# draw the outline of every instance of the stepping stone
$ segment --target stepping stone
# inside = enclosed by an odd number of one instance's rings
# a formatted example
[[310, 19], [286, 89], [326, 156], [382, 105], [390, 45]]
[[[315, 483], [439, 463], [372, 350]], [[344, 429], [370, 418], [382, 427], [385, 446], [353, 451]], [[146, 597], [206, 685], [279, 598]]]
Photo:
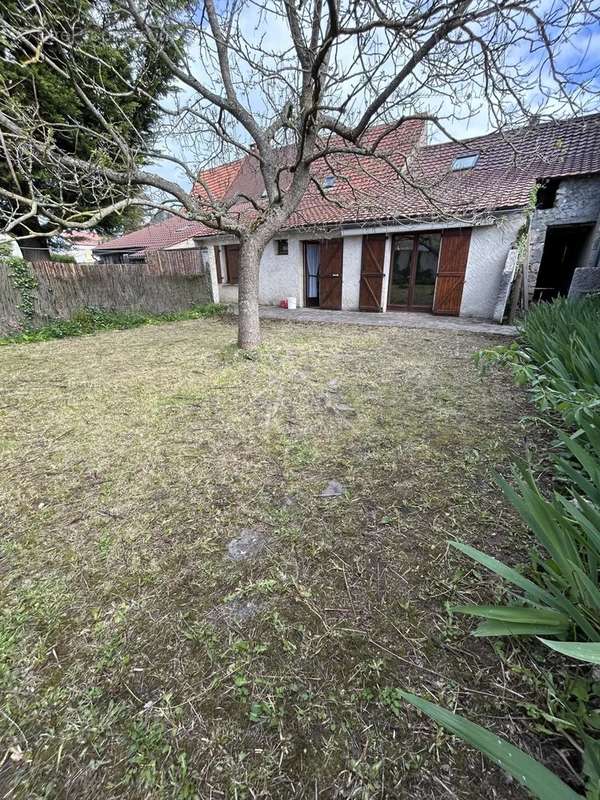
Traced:
[[336, 404], [333, 408], [335, 412], [345, 414], [353, 415], [356, 413], [354, 408], [352, 406], [344, 404]]
[[287, 495], [282, 498], [281, 503], [281, 507], [284, 508], [290, 508], [296, 505], [296, 498], [290, 495]]
[[222, 623], [228, 625], [245, 623], [257, 616], [263, 608], [263, 604], [257, 602], [252, 600], [235, 599], [214, 608], [208, 613], [207, 620], [212, 624], [217, 624]]
[[327, 498], [334, 498], [339, 497], [343, 495], [345, 491], [344, 485], [335, 480], [331, 480], [328, 484], [326, 488], [321, 492], [320, 497]]
[[239, 561], [246, 560], [253, 557], [262, 551], [266, 544], [266, 540], [265, 536], [260, 530], [254, 529], [244, 529], [240, 532], [240, 536], [230, 541], [228, 545], [228, 554], [231, 559], [235, 561]]

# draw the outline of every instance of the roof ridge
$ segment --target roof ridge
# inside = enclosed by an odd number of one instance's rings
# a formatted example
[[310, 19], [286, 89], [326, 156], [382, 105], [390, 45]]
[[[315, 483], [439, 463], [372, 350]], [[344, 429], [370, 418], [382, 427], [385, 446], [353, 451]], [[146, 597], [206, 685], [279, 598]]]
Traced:
[[600, 112], [590, 112], [589, 114], [535, 122], [531, 124], [525, 124], [513, 127], [493, 130], [486, 133], [462, 139], [449, 139], [446, 141], [424, 145], [419, 149], [426, 150], [443, 147], [450, 145], [459, 145], [466, 144], [494, 137], [499, 137], [506, 133], [514, 134], [543, 129], [564, 124], [570, 124], [594, 118], [600, 119]]

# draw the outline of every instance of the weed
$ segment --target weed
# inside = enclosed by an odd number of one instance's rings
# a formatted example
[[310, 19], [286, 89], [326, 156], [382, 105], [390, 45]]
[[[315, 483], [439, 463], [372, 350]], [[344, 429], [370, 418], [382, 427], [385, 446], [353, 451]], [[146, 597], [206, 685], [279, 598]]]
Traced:
[[39, 328], [25, 330], [17, 334], [0, 338], [0, 345], [32, 343], [90, 334], [105, 330], [123, 330], [138, 327], [142, 325], [154, 325], [169, 322], [207, 318], [223, 314], [226, 307], [216, 304], [209, 304], [189, 309], [184, 311], [160, 314], [151, 314], [140, 312], [115, 311], [95, 308], [86, 308], [76, 313], [68, 320], [54, 320]]
[[[0, 510], [3, 532], [0, 566], [3, 698], [0, 739], [16, 751], [2, 766], [1, 789], [15, 800], [70, 797], [142, 800], [318, 796], [433, 799], [440, 796], [439, 778], [464, 800], [490, 796], [521, 800], [520, 789], [505, 784], [498, 770], [481, 770], [478, 756], [459, 746], [439, 747], [436, 734], [404, 715], [394, 717], [379, 700], [381, 687], [428, 686], [438, 680], [450, 683], [479, 718], [519, 740], [526, 728], [525, 711], [515, 718], [497, 688], [498, 655], [467, 635], [461, 618], [446, 638], [443, 604], [461, 593], [478, 602], [490, 592], [484, 577], [467, 589], [454, 585], [444, 542], [464, 531], [474, 547], [485, 540], [496, 555], [522, 554], [524, 528], [488, 475], [494, 467], [503, 471], [524, 443], [519, 418], [529, 410], [523, 393], [501, 374], [482, 384], [470, 354], [489, 340], [469, 333], [403, 331], [264, 323], [265, 341], [257, 361], [223, 355], [236, 332], [228, 319], [199, 320], [193, 324], [155, 325], [24, 348], [4, 347], [0, 361]], [[256, 556], [234, 563], [227, 547], [246, 528], [264, 528], [269, 547]], [[543, 709], [545, 689], [511, 673], [509, 689]], [[334, 379], [356, 414], [332, 414], [322, 401]], [[331, 479], [348, 487], [345, 498], [326, 500], [318, 496]]]

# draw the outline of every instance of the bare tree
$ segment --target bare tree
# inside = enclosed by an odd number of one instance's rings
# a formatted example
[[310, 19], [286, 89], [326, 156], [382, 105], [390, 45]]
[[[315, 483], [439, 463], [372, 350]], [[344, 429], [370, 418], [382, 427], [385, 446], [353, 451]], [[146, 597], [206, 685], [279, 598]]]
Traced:
[[[183, 6], [168, 0], [107, 0], [124, 23], [133, 24], [146, 44], [178, 80], [179, 92], [169, 101], [155, 101], [162, 117], [160, 135], [171, 151], [146, 146], [141, 137], [135, 147], [123, 133], [136, 123], [123, 114], [119, 123], [109, 122], [89, 98], [103, 92], [118, 107], [133, 93], [149, 94], [143, 80], [123, 81], [116, 92], [110, 64], [100, 65], [92, 88], [86, 63], [102, 61], [97, 53], [88, 53], [50, 0], [14, 0], [1, 21], [2, 58], [11, 59], [26, 53], [33, 69], [41, 59], [76, 90], [100, 124], [94, 156], [84, 161], [63, 151], [57, 141], [56, 125], [36, 108], [19, 108], [6, 92], [0, 93], [0, 147], [14, 176], [14, 189], [0, 189], [0, 211], [7, 231], [40, 214], [58, 228], [93, 228], [109, 215], [129, 205], [165, 207], [239, 239], [239, 345], [246, 349], [259, 345], [258, 292], [260, 258], [268, 242], [283, 228], [312, 184], [321, 192], [315, 169], [342, 154], [383, 159], [392, 165], [399, 181], [411, 181], [410, 172], [385, 149], [383, 135], [369, 135], [373, 128], [387, 122], [392, 129], [412, 119], [424, 119], [448, 136], [459, 122], [486, 113], [490, 127], [502, 130], [533, 115], [579, 111], [596, 98], [599, 58], [586, 50], [586, 28], [599, 19], [599, 5], [592, 0], [578, 0], [531, 3], [527, 0], [416, 0], [228, 0], [227, 4], [208, 0]], [[198, 175], [203, 167], [247, 155], [260, 178], [261, 193], [241, 191], [225, 199], [215, 196]], [[97, 211], [81, 212], [77, 207], [75, 187], [97, 194]], [[175, 49], [164, 33], [176, 26], [185, 43]], [[71, 202], [61, 203], [47, 188], [63, 187]], [[165, 165], [181, 175], [181, 180], [165, 177]], [[43, 165], [45, 181], [31, 180]]]

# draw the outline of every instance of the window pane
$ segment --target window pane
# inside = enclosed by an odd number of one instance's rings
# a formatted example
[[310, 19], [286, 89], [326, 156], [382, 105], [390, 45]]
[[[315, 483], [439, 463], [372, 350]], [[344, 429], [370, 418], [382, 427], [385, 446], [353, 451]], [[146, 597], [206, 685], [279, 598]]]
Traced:
[[393, 244], [392, 273], [390, 279], [390, 284], [389, 305], [408, 305], [408, 290], [410, 279], [411, 260], [413, 247], [413, 242], [412, 238], [396, 237]]
[[433, 305], [433, 301], [441, 238], [439, 234], [429, 234], [419, 236], [417, 255], [415, 282], [413, 298], [413, 305], [431, 308]]

